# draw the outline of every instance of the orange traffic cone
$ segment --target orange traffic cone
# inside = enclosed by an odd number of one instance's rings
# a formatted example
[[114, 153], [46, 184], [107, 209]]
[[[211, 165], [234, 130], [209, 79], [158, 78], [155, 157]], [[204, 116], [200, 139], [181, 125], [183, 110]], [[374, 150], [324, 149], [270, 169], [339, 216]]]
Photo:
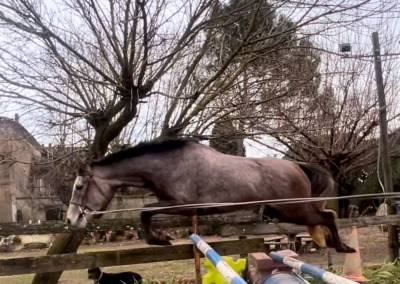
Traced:
[[362, 271], [362, 267], [359, 247], [358, 232], [357, 227], [353, 225], [352, 229], [349, 242], [348, 245], [356, 250], [356, 252], [347, 254], [346, 255], [344, 263], [343, 273], [345, 278], [347, 278], [356, 282], [363, 283], [368, 282], [368, 279], [363, 276]]

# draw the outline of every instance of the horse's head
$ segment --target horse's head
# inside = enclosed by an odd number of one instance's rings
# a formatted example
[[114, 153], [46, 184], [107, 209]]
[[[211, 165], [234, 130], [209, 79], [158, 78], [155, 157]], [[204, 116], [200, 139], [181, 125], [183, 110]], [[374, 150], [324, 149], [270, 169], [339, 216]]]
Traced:
[[91, 216], [86, 216], [86, 212], [88, 209], [86, 204], [88, 199], [87, 195], [90, 185], [90, 181], [91, 177], [90, 170], [86, 169], [80, 169], [73, 185], [72, 195], [69, 206], [67, 212], [66, 219], [67, 223], [76, 226], [83, 228], [87, 226], [87, 218]]
[[96, 180], [93, 175], [90, 167], [83, 168], [85, 169], [80, 169], [74, 183], [73, 188], [72, 194], [69, 206], [67, 212], [66, 216], [66, 220], [68, 224], [82, 228], [85, 228], [88, 220], [89, 220], [94, 216], [91, 214], [87, 214], [96, 210], [103, 210], [108, 204], [112, 196], [108, 196]]

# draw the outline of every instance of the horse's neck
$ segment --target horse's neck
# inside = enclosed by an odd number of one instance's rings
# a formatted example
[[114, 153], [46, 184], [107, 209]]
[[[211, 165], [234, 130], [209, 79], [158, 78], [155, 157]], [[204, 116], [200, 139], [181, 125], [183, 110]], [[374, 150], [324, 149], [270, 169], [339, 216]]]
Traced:
[[110, 165], [96, 166], [92, 168], [92, 172], [95, 178], [104, 182], [109, 183], [112, 187], [131, 186], [143, 187], [144, 183], [153, 179], [155, 174], [159, 171], [159, 168], [163, 166], [164, 162], [162, 159], [152, 159], [151, 155], [147, 155], [145, 156], [130, 158], [124, 161]]
[[160, 169], [170, 167], [169, 161], [162, 156], [158, 156], [155, 154], [146, 154], [146, 155], [135, 157], [129, 158], [118, 163], [110, 165], [101, 166], [97, 166], [92, 169], [95, 176], [102, 179], [111, 180], [115, 182], [120, 182], [124, 184], [120, 184], [127, 186], [142, 182], [145, 180], [150, 180], [154, 179], [156, 175], [160, 172]]

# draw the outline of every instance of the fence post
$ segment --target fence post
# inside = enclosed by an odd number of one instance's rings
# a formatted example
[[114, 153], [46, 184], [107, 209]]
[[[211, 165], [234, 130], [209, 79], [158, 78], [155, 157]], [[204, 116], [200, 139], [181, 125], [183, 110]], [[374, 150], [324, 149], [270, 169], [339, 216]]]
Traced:
[[[373, 32], [372, 35], [373, 51], [374, 59], [375, 73], [377, 88], [379, 107], [379, 114], [380, 136], [379, 138], [381, 159], [385, 190], [390, 193], [393, 192], [393, 184], [392, 171], [390, 159], [390, 152], [388, 140], [387, 121], [387, 107], [386, 103], [384, 85], [383, 81], [379, 37], [378, 32]], [[399, 258], [399, 248], [398, 227], [393, 225], [388, 225], [388, 245], [389, 259], [393, 262]], [[388, 212], [390, 214], [397, 214], [391, 200], [386, 201], [389, 205]]]
[[[194, 246], [193, 248], [194, 258], [195, 270], [196, 284], [201, 284], [201, 280], [200, 261], [200, 255], [198, 251]], [[194, 234], [197, 234], [198, 228], [198, 219], [196, 214], [195, 213], [192, 217], [192, 230]]]

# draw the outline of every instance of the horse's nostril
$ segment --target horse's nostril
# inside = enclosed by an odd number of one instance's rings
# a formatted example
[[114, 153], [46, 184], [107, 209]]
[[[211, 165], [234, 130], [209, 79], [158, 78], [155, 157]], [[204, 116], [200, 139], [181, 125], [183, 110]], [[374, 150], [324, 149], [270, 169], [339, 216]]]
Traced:
[[71, 224], [71, 220], [68, 218], [67, 217], [66, 222], [69, 226]]

